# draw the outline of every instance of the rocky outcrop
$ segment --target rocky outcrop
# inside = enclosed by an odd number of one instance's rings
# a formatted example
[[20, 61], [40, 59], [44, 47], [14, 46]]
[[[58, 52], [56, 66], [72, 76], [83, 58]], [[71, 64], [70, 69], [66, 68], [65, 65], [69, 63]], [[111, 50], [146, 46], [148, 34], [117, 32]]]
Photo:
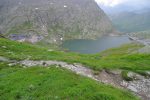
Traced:
[[149, 100], [150, 98], [150, 79], [143, 79], [145, 78], [138, 80], [129, 82], [127, 83], [128, 85], [126, 88], [140, 95], [143, 99], [144, 100]]
[[103, 35], [109, 34], [114, 32], [114, 30], [110, 21], [103, 11], [101, 10], [94, 0], [1, 0], [0, 3], [0, 31], [1, 31], [7, 35], [14, 34], [24, 34], [33, 32], [35, 35], [39, 35], [42, 37], [44, 37], [44, 41], [47, 41], [47, 43], [53, 43], [68, 39], [91, 39], [99, 37]]
[[0, 38], [5, 38], [5, 36], [3, 36], [3, 35], [0, 30]]
[[6, 38], [4, 36], [0, 34], [0, 38]]

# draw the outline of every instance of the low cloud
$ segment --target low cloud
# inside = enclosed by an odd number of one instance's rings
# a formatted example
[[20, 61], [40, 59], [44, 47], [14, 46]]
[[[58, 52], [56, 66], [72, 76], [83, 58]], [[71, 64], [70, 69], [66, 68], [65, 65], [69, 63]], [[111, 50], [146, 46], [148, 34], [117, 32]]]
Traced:
[[127, 1], [128, 0], [94, 0], [99, 4], [104, 6], [108, 6], [113, 7], [117, 5], [121, 4]]
[[146, 7], [150, 6], [150, 0], [94, 0], [100, 5], [104, 6], [108, 7], [106, 6], [110, 7], [114, 7], [119, 5], [123, 5], [121, 4], [135, 7], [144, 7], [142, 6]]

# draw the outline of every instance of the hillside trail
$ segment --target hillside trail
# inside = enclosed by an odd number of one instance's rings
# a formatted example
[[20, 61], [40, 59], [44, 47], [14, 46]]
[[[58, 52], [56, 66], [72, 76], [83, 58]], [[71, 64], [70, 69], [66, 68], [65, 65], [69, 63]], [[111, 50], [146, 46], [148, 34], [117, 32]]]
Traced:
[[[42, 60], [38, 61], [28, 60], [25, 60], [21, 61], [10, 61], [11, 63], [8, 65], [11, 66], [15, 64], [19, 64], [23, 65], [23, 69], [24, 68], [39, 66], [46, 67], [46, 68], [50, 68], [51, 65], [57, 65], [55, 66], [59, 68], [59, 67], [67, 69], [79, 75], [81, 75], [87, 77], [104, 84], [111, 85], [118, 88], [130, 90], [133, 93], [138, 96], [143, 100], [150, 100], [150, 78], [143, 78], [139, 80], [129, 81], [130, 82], [123, 80], [123, 79], [121, 75], [121, 70], [109, 70], [95, 71], [86, 66], [77, 63], [71, 64], [69, 64], [65, 62], [61, 61], [56, 61], [50, 60], [46, 61]], [[0, 61], [3, 60], [8, 61], [6, 58], [0, 57], [1, 58]]]

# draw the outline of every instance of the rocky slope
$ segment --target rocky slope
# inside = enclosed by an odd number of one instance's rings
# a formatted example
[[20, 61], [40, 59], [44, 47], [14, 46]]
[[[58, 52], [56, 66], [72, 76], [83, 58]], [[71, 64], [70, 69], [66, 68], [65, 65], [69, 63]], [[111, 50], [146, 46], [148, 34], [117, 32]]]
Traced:
[[44, 42], [45, 43], [58, 43], [62, 41], [62, 40], [71, 39], [91, 39], [102, 36], [102, 35], [109, 34], [114, 32], [114, 30], [110, 21], [103, 11], [102, 11], [94, 1], [95, 0], [1, 0], [0, 3], [0, 31], [12, 39], [22, 41], [28, 41], [34, 43], [40, 41]]

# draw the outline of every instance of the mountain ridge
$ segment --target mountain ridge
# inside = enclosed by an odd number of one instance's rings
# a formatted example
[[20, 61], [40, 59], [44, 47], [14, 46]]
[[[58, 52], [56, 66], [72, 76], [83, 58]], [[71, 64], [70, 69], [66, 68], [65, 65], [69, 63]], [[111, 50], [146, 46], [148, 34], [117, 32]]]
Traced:
[[[16, 0], [10, 1], [12, 0], [5, 0], [7, 1], [2, 0], [1, 2], [5, 3], [1, 7], [0, 13], [2, 14], [0, 17], [0, 31], [4, 33], [5, 33], [5, 35], [12, 39], [20, 37], [18, 34], [24, 35], [21, 37], [21, 41], [25, 41], [26, 40], [31, 42], [34, 43], [38, 42], [42, 40], [47, 43], [55, 43], [63, 41], [61, 40], [72, 39], [91, 39], [95, 38], [100, 37], [103, 35], [109, 34], [114, 32], [114, 29], [109, 19], [106, 15], [103, 10], [101, 10], [94, 0], [59, 0], [24, 0], [26, 1], [20, 0]], [[13, 33], [13, 36], [9, 35]]]

